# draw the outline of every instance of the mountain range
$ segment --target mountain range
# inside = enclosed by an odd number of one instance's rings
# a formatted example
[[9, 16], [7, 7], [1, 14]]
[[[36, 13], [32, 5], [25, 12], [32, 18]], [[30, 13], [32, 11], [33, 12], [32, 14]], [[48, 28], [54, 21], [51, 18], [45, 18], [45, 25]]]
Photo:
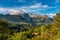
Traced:
[[48, 23], [50, 23], [54, 20], [47, 15], [43, 15], [43, 16], [36, 14], [26, 13], [21, 10], [20, 12], [12, 12], [9, 14], [4, 14], [6, 15], [0, 14], [0, 18], [1, 20], [5, 20], [11, 23], [15, 23], [22, 24], [29, 24], [27, 23], [31, 24], [35, 24], [40, 23], [38, 24], [45, 23], [43, 24]]

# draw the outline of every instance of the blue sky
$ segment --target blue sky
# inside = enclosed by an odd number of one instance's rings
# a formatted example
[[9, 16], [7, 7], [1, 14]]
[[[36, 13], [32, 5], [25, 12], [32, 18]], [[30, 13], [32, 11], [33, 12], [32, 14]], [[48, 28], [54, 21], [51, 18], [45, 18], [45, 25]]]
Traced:
[[7, 13], [13, 11], [13, 12], [17, 11], [22, 10], [27, 13], [38, 14], [43, 15], [47, 14], [45, 15], [52, 15], [52, 16], [56, 14], [58, 12], [60, 12], [60, 0], [0, 0], [0, 13]]

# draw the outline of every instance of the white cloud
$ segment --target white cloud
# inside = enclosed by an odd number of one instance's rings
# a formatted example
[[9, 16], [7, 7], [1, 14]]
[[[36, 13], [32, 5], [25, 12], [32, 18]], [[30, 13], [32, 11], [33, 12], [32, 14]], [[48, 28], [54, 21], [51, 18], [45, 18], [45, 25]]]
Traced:
[[[21, 8], [2, 8], [2, 7], [0, 7], [0, 13], [5, 13], [5, 12], [9, 12], [11, 15], [18, 15], [19, 13], [24, 13], [24, 12], [29, 13], [33, 12], [37, 14], [37, 13], [40, 13], [38, 10], [38, 9], [35, 10], [30, 10], [30, 9], [23, 9], [21, 10]], [[48, 15], [49, 17], [52, 17], [56, 15], [56, 13], [48, 13], [48, 14], [41, 13], [40, 15]], [[22, 10], [24, 10], [22, 11]], [[25, 11], [23, 12], [23, 11]]]
[[28, 8], [40, 8], [41, 7], [41, 3], [36, 3], [38, 4], [32, 5]]
[[36, 3], [36, 4], [29, 6], [24, 6], [20, 8], [47, 8], [49, 6], [47, 5], [42, 5], [42, 3]]
[[[3, 12], [8, 12], [12, 14], [17, 13], [19, 13], [21, 10], [21, 8], [24, 12], [29, 13], [37, 13], [35, 14], [40, 13], [42, 13], [39, 11], [44, 11], [48, 9], [49, 8], [56, 8], [54, 7], [50, 7], [47, 5], [42, 5], [42, 3], [37, 3], [34, 5], [29, 6], [25, 6], [14, 8], [6, 8], [0, 7], [0, 13]], [[49, 15], [52, 16], [52, 14]]]
[[5, 13], [16, 14], [16, 15], [19, 14], [23, 14], [24, 13], [21, 9], [15, 8], [4, 8], [0, 7], [0, 13]]
[[47, 5], [42, 5], [42, 3], [36, 3], [36, 4], [29, 6], [23, 6], [20, 8], [24, 10], [24, 12], [33, 12], [44, 11], [48, 9], [57, 8], [56, 6], [52, 7], [50, 7]]
[[56, 16], [56, 13], [49, 13], [45, 14], [39, 14], [42, 15], [47, 15], [52, 18], [54, 16]]
[[42, 3], [36, 3], [36, 4], [29, 6], [23, 6], [19, 9], [23, 9], [24, 12], [37, 12], [41, 10], [45, 10], [50, 7], [47, 6], [49, 5], [42, 5]]
[[56, 13], [50, 13], [47, 15], [52, 16], [56, 16]]
[[32, 8], [47, 8], [49, 6], [47, 5], [43, 5], [40, 3], [38, 4], [36, 4], [29, 7]]
[[[13, 9], [9, 8], [6, 8], [0, 7], [0, 12], [7, 12], [5, 11], [9, 12], [7, 11], [13, 11]], [[14, 10], [14, 11], [15, 11], [16, 10]]]

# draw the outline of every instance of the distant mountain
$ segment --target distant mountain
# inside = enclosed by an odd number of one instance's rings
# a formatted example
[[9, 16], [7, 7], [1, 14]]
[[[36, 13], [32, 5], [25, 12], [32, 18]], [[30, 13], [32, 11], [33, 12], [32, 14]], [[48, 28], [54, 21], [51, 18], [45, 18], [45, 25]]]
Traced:
[[47, 15], [43, 15], [43, 16], [36, 14], [29, 14], [32, 19], [33, 20], [37, 23], [50, 23], [54, 20], [51, 18]]
[[21, 24], [28, 23], [32, 24], [41, 23], [50, 23], [54, 20], [53, 19], [46, 15], [42, 16], [37, 14], [33, 14], [25, 13], [22, 11], [19, 12], [21, 13], [17, 13], [17, 11], [14, 15], [14, 13], [10, 14], [5, 14], [7, 15], [0, 14], [0, 19], [5, 20], [9, 21], [7, 22], [16, 23], [20, 23], [18, 24], [23, 23]]

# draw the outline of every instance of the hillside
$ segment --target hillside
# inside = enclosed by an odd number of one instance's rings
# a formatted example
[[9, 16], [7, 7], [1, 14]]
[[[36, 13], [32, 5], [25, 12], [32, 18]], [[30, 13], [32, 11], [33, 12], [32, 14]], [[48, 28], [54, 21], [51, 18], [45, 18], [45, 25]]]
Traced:
[[[28, 25], [24, 25], [14, 24], [9, 23], [6, 21], [0, 20], [0, 40], [4, 40], [2, 39], [7, 40], [59, 40], [60, 38], [60, 13], [56, 13], [58, 14], [54, 17], [54, 21], [53, 22], [49, 24], [45, 24], [40, 26], [34, 27], [31, 25], [32, 26]], [[33, 18], [34, 18], [34, 17], [33, 16]], [[29, 27], [26, 27], [27, 26]]]

